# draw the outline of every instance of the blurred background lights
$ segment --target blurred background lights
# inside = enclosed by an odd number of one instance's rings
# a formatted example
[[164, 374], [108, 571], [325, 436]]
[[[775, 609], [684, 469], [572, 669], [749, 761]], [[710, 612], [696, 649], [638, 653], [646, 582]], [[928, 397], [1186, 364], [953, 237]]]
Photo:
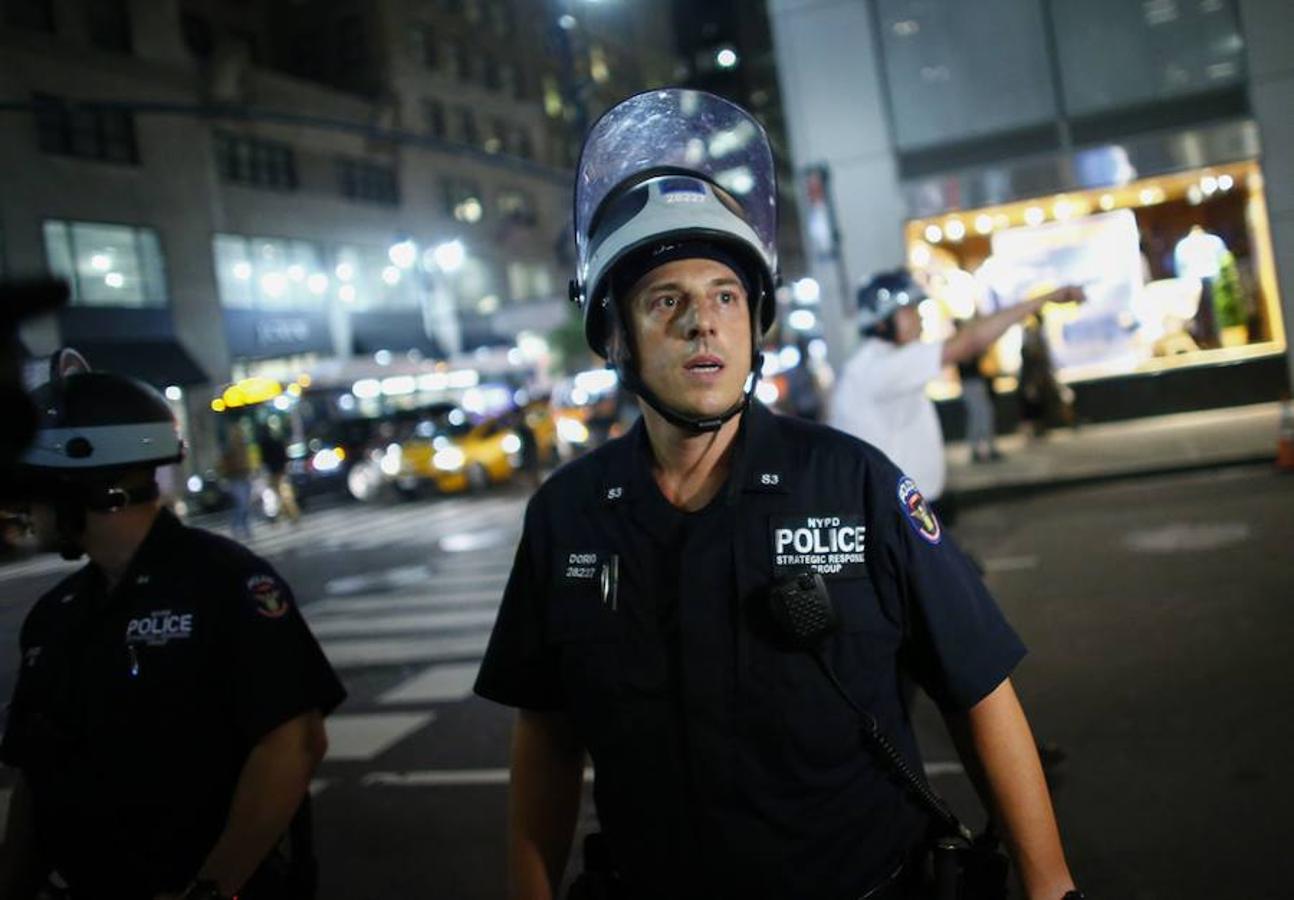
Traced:
[[959, 219], [949, 219], [944, 226], [944, 233], [950, 241], [956, 242], [961, 241], [965, 236], [966, 230], [964, 223]]
[[732, 69], [738, 64], [739, 58], [735, 50], [729, 47], [723, 47], [715, 54], [715, 61], [717, 66], [722, 69]]
[[793, 329], [799, 331], [807, 331], [812, 329], [816, 326], [817, 320], [813, 312], [805, 309], [798, 309], [793, 311], [788, 315], [787, 320], [788, 325]]
[[926, 226], [924, 233], [925, 239], [930, 243], [938, 243], [942, 240], [943, 234], [942, 229], [937, 225], [932, 223]]
[[793, 296], [796, 302], [810, 305], [818, 303], [820, 299], [820, 284], [811, 277], [805, 277], [793, 282]]
[[395, 266], [404, 269], [412, 267], [417, 259], [417, 248], [413, 241], [405, 239], [392, 245], [388, 251], [388, 257]]
[[465, 260], [466, 254], [464, 246], [461, 241], [453, 240], [441, 244], [433, 249], [433, 259], [437, 267], [446, 272], [452, 272], [460, 268]]

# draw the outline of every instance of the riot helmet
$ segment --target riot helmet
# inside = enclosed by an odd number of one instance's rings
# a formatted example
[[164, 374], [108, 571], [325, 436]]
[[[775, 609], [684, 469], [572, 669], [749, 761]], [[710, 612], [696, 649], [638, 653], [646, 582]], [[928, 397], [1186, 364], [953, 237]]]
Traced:
[[156, 483], [122, 484], [128, 474], [180, 461], [185, 453], [177, 422], [166, 401], [156, 390], [132, 378], [115, 373], [91, 371], [79, 355], [65, 349], [52, 359], [50, 378], [30, 394], [39, 416], [34, 441], [15, 466], [17, 499], [52, 504], [57, 514], [63, 555], [73, 559], [81, 554], [73, 538], [83, 529], [85, 512], [116, 512], [131, 505], [157, 499]]
[[925, 293], [905, 268], [879, 273], [859, 288], [857, 294], [858, 311], [857, 326], [860, 332], [865, 334], [873, 331], [892, 317], [900, 308], [917, 304], [926, 297]]
[[[638, 94], [613, 107], [595, 123], [584, 143], [576, 178], [574, 212], [577, 273], [571, 284], [571, 298], [582, 307], [585, 336], [590, 348], [616, 368], [622, 384], [647, 402], [669, 422], [694, 432], [713, 431], [747, 406], [761, 368], [760, 339], [774, 321], [777, 278], [776, 233], [776, 184], [771, 151], [763, 127], [743, 108], [707, 92], [669, 88]], [[752, 322], [752, 370], [743, 399], [719, 416], [697, 419], [670, 408], [641, 381], [631, 339], [624, 360], [609, 352], [608, 342], [618, 314], [616, 305], [637, 278], [667, 261], [701, 256], [718, 260], [732, 268], [746, 287]]]

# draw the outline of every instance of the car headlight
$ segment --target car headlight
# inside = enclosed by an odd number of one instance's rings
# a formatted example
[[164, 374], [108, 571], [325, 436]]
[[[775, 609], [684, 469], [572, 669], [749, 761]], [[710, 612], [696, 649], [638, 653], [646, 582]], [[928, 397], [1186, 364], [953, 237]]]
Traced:
[[312, 456], [312, 464], [315, 471], [323, 473], [335, 471], [339, 468], [344, 458], [344, 452], [339, 449], [321, 449]]
[[462, 450], [456, 447], [449, 447], [436, 452], [433, 457], [433, 465], [438, 469], [445, 471], [454, 471], [462, 468], [466, 460], [466, 456]]
[[583, 423], [576, 419], [568, 417], [559, 417], [556, 422], [556, 428], [560, 438], [569, 444], [582, 444], [587, 443], [589, 436], [588, 428]]
[[386, 476], [395, 477], [400, 473], [402, 466], [402, 449], [399, 444], [392, 443], [387, 447], [380, 460], [380, 469]]

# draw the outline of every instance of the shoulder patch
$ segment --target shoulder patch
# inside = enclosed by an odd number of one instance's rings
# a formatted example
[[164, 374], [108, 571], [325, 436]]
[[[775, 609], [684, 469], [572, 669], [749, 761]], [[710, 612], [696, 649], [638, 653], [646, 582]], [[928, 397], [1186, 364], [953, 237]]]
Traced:
[[919, 536], [932, 545], [940, 544], [942, 534], [942, 529], [936, 517], [918, 488], [914, 480], [905, 475], [901, 475], [898, 483], [897, 492], [898, 500], [904, 514], [912, 528]]
[[268, 618], [279, 618], [289, 610], [289, 603], [285, 586], [274, 576], [262, 573], [251, 576], [246, 583], [249, 598], [252, 600], [259, 614]]

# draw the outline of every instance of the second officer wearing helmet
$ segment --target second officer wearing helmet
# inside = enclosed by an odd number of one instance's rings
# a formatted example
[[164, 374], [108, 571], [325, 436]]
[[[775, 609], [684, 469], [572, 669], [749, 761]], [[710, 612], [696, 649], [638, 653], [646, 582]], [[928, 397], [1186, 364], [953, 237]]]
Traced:
[[41, 417], [34, 444], [18, 466], [18, 476], [42, 549], [90, 560], [35, 603], [22, 626], [20, 668], [0, 748], [0, 760], [19, 771], [0, 851], [0, 897], [42, 897], [45, 882], [66, 885], [68, 898], [217, 900], [226, 897], [305, 900], [315, 894], [307, 787], [327, 744], [323, 720], [345, 694], [296, 607], [290, 589], [264, 560], [225, 538], [186, 526], [159, 505], [155, 469], [182, 458], [177, 426], [165, 400], [145, 384], [111, 373], [85, 371], [84, 362], [64, 354], [51, 380], [33, 395]]
[[823, 650], [844, 691], [875, 718], [915, 769], [918, 756], [901, 682], [914, 676], [971, 739], [1030, 897], [1058, 900], [1072, 888], [1036, 753], [1007, 676], [1025, 651], [979, 580], [926, 507], [916, 486], [873, 447], [827, 428], [774, 415], [752, 399], [760, 362], [757, 343], [773, 318], [775, 209], [772, 161], [762, 130], [743, 110], [709, 94], [660, 90], [629, 99], [603, 116], [585, 142], [576, 188], [577, 297], [584, 305], [587, 340], [639, 397], [643, 416], [629, 433], [555, 473], [530, 501], [514, 566], [475, 690], [483, 696], [519, 708], [512, 748], [509, 869], [510, 897], [537, 899], [556, 895], [572, 840], [586, 753], [593, 765], [602, 850], [586, 854], [586, 866], [600, 868], [611, 897], [844, 898], [906, 896], [930, 822], [860, 740], [859, 718], [814, 663], [776, 628], [767, 598], [784, 579], [820, 575], [841, 623]]

